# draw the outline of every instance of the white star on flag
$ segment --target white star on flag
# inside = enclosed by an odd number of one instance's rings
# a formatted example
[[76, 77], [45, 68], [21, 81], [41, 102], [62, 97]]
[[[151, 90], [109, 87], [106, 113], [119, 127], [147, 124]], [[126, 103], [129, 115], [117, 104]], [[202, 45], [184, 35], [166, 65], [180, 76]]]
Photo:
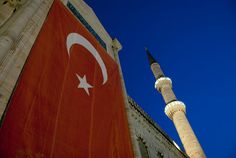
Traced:
[[82, 79], [77, 73], [76, 75], [80, 82], [77, 88], [83, 88], [85, 90], [88, 95], [90, 95], [89, 92], [89, 88], [93, 88], [92, 87], [87, 81], [86, 76], [85, 74]]

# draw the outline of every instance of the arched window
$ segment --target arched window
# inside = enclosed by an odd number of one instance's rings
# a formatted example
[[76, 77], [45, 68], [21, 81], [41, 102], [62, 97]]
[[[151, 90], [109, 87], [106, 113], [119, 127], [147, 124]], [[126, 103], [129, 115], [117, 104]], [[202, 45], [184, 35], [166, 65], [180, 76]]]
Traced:
[[147, 147], [144, 142], [142, 138], [138, 138], [138, 142], [140, 151], [142, 158], [149, 158], [148, 153]]
[[164, 158], [164, 154], [160, 152], [158, 152], [157, 155], [158, 158]]

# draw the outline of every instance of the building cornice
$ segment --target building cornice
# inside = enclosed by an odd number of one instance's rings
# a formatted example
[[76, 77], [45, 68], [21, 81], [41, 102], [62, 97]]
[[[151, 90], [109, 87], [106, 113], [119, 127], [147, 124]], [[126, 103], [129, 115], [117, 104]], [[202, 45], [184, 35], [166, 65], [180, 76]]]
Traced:
[[188, 158], [187, 154], [178, 148], [175, 143], [173, 139], [169, 137], [159, 125], [144, 111], [130, 96], [127, 96], [128, 100], [130, 106], [139, 112], [146, 120], [151, 125], [158, 131], [159, 131], [162, 136], [166, 138], [168, 142], [172, 145], [183, 155], [187, 158]]

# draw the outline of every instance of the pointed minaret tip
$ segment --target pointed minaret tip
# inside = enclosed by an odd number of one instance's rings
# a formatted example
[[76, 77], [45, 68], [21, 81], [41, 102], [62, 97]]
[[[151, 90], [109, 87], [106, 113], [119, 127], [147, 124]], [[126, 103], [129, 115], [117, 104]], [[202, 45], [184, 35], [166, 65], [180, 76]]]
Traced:
[[158, 63], [156, 61], [151, 54], [148, 49], [148, 48], [145, 47], [145, 51], [146, 51], [148, 58], [150, 66], [151, 65], [154, 63]]

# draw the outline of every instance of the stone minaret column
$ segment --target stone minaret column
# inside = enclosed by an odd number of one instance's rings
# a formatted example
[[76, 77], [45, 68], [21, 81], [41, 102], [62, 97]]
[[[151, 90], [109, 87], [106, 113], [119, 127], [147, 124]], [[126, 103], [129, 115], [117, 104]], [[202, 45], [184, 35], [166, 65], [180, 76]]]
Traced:
[[146, 50], [152, 71], [156, 79], [155, 86], [155, 87], [162, 95], [166, 104], [165, 109], [165, 113], [173, 122], [176, 128], [181, 140], [185, 150], [187, 154], [190, 158], [204, 158], [206, 157], [203, 150], [188, 121], [185, 114], [186, 114], [186, 108], [184, 103], [180, 101], [178, 101], [172, 89], [172, 82], [170, 78], [166, 77], [162, 71], [160, 66], [155, 60], [147, 49]]

